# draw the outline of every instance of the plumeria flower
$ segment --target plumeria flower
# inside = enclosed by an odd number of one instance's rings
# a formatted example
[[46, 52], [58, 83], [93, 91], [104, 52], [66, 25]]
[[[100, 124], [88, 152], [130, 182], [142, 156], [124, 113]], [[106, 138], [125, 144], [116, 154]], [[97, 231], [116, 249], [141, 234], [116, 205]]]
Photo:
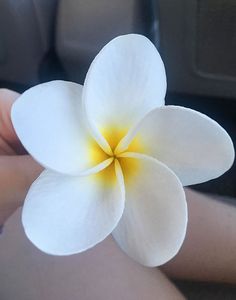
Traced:
[[116, 37], [102, 49], [91, 64], [83, 86], [75, 83], [63, 81], [54, 81], [38, 85], [26, 91], [13, 105], [12, 116], [14, 127], [22, 143], [31, 155], [46, 168], [30, 188], [23, 207], [22, 220], [26, 235], [38, 248], [47, 253], [55, 255], [68, 255], [81, 252], [99, 243], [111, 233], [121, 248], [130, 256], [142, 264], [149, 266], [161, 265], [173, 257], [179, 250], [185, 237], [187, 221], [187, 208], [183, 186], [199, 183], [219, 176], [229, 169], [234, 159], [234, 151], [232, 141], [224, 129], [209, 117], [190, 109], [177, 106], [163, 106], [166, 89], [166, 79], [164, 65], [154, 45], [144, 36], [133, 34]]

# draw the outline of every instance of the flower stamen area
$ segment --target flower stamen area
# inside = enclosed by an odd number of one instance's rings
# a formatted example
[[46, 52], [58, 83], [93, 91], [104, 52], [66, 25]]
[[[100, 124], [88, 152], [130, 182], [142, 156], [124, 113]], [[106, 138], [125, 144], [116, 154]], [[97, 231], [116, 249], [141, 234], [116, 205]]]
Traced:
[[117, 180], [115, 170], [115, 160], [120, 164], [123, 174], [126, 183], [130, 184], [132, 182], [140, 167], [137, 159], [133, 159], [128, 157], [123, 157], [124, 153], [129, 152], [133, 152], [144, 153], [144, 146], [141, 141], [141, 137], [135, 137], [130, 144], [126, 150], [122, 151], [117, 151], [117, 147], [121, 140], [127, 133], [127, 129], [124, 128], [120, 129], [109, 127], [109, 130], [101, 130], [103, 136], [108, 143], [112, 151], [112, 154], [107, 154], [95, 141], [91, 145], [90, 150], [93, 163], [99, 163], [107, 159], [112, 158], [110, 165], [95, 175], [96, 178], [101, 184], [106, 186], [116, 184]]

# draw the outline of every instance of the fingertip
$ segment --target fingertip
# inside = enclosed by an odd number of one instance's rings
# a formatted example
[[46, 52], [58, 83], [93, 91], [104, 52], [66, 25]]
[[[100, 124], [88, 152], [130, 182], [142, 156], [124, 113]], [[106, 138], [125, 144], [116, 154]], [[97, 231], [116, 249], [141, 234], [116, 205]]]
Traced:
[[25, 153], [25, 151], [22, 146], [15, 132], [11, 119], [11, 111], [12, 105], [16, 99], [20, 96], [20, 94], [14, 91], [8, 89], [2, 88], [0, 88], [0, 135], [4, 140], [6, 142], [15, 150], [16, 150], [16, 153]]
[[4, 88], [0, 88], [0, 101], [3, 102], [9, 102], [12, 106], [12, 103], [21, 95], [18, 92]]
[[[12, 90], [7, 89], [3, 88], [0, 88], [0, 114], [2, 121], [6, 121], [8, 122], [10, 118], [11, 110], [12, 105], [16, 99], [20, 96], [20, 94]], [[8, 120], [5, 120], [6, 119]]]

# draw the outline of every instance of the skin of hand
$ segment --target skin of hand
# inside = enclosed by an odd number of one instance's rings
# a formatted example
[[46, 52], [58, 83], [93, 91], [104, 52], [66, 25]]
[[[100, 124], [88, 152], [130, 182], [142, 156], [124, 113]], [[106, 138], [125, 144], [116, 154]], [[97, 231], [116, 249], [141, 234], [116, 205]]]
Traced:
[[19, 96], [19, 94], [13, 91], [5, 89], [0, 89], [0, 192], [0, 225], [2, 225], [17, 208], [22, 205], [28, 190], [33, 181], [39, 176], [43, 169], [38, 163], [34, 161], [32, 157], [28, 155], [24, 148], [21, 144], [15, 132], [11, 121], [10, 114], [12, 105]]

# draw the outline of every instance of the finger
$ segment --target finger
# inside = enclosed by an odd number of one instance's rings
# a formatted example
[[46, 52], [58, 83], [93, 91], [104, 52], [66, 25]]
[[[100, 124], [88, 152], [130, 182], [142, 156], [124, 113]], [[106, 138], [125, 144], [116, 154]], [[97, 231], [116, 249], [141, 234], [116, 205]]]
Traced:
[[0, 134], [4, 137], [6, 141], [10, 142], [18, 140], [15, 131], [14, 131], [10, 116], [11, 107], [14, 102], [19, 96], [19, 94], [13, 91], [6, 89], [0, 89]]
[[33, 158], [28, 155], [24, 155], [18, 156], [0, 156], [0, 192], [0, 225], [4, 223], [7, 219], [18, 207], [22, 205], [28, 190], [33, 181], [37, 178], [43, 169], [38, 163], [33, 160]]
[[0, 135], [3, 140], [11, 147], [14, 149], [17, 154], [21, 154], [26, 152], [25, 151], [16, 134], [11, 121], [11, 109], [12, 105], [17, 98], [18, 98], [20, 94], [14, 91], [13, 91], [6, 89], [0, 89]]

